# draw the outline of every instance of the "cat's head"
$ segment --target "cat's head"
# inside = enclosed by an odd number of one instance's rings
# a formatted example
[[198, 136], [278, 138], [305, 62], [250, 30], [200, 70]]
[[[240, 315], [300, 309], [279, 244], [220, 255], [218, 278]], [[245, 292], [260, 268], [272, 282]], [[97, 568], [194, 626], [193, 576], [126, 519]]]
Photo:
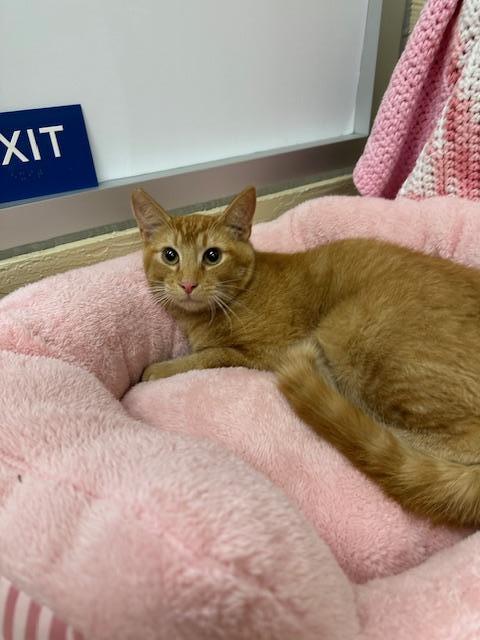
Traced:
[[155, 296], [166, 308], [172, 305], [189, 312], [195, 312], [227, 306], [248, 284], [252, 276], [254, 265], [254, 251], [249, 241], [251, 226], [256, 204], [256, 190], [252, 187], [245, 190], [233, 200], [223, 213], [216, 215], [201, 215], [171, 216], [150, 196], [140, 188], [132, 193], [132, 206], [144, 244], [144, 264], [146, 275]]

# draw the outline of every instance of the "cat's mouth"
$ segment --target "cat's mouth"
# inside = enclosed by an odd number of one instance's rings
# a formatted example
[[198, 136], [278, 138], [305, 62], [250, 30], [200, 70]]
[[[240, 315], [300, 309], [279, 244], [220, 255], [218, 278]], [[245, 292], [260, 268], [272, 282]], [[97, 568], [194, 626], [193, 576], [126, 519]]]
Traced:
[[223, 310], [224, 314], [230, 302], [230, 296], [226, 296], [221, 290], [216, 289], [212, 291], [200, 291], [196, 290], [189, 293], [176, 290], [170, 290], [163, 288], [155, 292], [157, 300], [167, 308], [172, 305], [185, 312], [197, 312], [210, 310], [211, 314], [218, 310]]
[[172, 305], [186, 311], [198, 311], [209, 308], [211, 304], [210, 301], [203, 296], [198, 296], [198, 293], [194, 292], [194, 294], [184, 293], [182, 294], [175, 290], [170, 290], [164, 286], [152, 285], [152, 292], [157, 302], [168, 309]]

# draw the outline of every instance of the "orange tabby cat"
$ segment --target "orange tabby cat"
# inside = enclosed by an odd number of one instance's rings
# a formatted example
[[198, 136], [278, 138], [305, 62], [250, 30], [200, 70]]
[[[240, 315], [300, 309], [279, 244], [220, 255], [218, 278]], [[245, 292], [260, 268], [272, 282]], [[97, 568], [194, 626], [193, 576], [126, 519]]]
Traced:
[[341, 240], [300, 254], [282, 254], [255, 252], [249, 240], [256, 199], [253, 187], [240, 194], [221, 215], [198, 215], [171, 217], [141, 189], [134, 192], [132, 202], [144, 242], [144, 267], [155, 298], [170, 311], [190, 339], [191, 355], [149, 366], [142, 379], [151, 380], [198, 368], [238, 366], [277, 371], [280, 389], [300, 417], [407, 508], [445, 523], [480, 525], [480, 273], [475, 270], [383, 242], [366, 239]]

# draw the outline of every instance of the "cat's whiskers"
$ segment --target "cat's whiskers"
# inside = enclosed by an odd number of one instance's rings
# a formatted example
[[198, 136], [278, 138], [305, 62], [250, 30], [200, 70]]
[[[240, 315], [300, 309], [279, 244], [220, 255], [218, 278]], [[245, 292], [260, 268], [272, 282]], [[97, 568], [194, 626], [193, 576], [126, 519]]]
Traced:
[[163, 307], [167, 310], [172, 304], [173, 302], [171, 298], [167, 296], [160, 297], [158, 296], [154, 296], [156, 301]]
[[[230, 304], [230, 309], [232, 305], [237, 305], [241, 307], [246, 311], [250, 311], [250, 309], [243, 301], [239, 299], [238, 295], [232, 295], [227, 291], [224, 292], [223, 289], [228, 290], [233, 285], [225, 285], [224, 281], [219, 289], [221, 294], [228, 296], [228, 300]], [[242, 290], [243, 290], [243, 287], [235, 287]]]
[[167, 290], [163, 283], [157, 283], [150, 286], [150, 289], [155, 300], [157, 302], [167, 309], [173, 302], [171, 295]]
[[[243, 278], [234, 278], [236, 279], [224, 280], [223, 279], [222, 284], [232, 283], [235, 282], [239, 282], [243, 280]], [[245, 287], [241, 287], [239, 288], [243, 288]]]
[[218, 306], [223, 313], [225, 317], [228, 321], [230, 326], [230, 331], [234, 330], [233, 329], [233, 325], [232, 320], [229, 314], [231, 310], [229, 308], [227, 304], [219, 297], [218, 293], [215, 293], [212, 297], [212, 299], [217, 306], [218, 304]]
[[154, 291], [166, 291], [166, 287], [164, 283], [158, 282], [149, 285], [151, 290]]
[[232, 308], [231, 305], [232, 303], [239, 302], [235, 299], [232, 300], [229, 296], [226, 300], [225, 295], [221, 290], [217, 290], [216, 295], [217, 302], [224, 305], [226, 312], [230, 314], [234, 318], [244, 327], [244, 322]]
[[208, 303], [210, 311], [210, 320], [208, 326], [211, 326], [212, 323], [216, 314], [216, 307], [214, 301], [210, 298], [209, 297]]

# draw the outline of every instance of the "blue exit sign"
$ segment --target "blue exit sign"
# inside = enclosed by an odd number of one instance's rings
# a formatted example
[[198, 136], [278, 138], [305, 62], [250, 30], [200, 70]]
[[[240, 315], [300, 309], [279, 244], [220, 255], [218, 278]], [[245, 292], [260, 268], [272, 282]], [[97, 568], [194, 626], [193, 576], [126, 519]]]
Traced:
[[82, 111], [80, 104], [57, 107], [17, 111], [0, 113], [0, 203], [12, 202], [25, 199], [98, 186], [96, 174]]

